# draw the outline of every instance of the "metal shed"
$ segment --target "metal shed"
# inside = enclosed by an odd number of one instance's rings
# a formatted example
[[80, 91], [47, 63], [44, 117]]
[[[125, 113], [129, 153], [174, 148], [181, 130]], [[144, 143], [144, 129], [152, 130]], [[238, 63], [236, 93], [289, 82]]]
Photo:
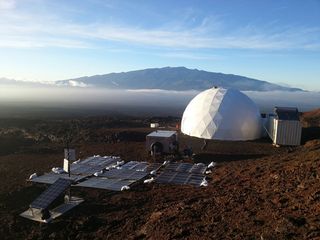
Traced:
[[300, 145], [301, 141], [301, 137], [302, 127], [299, 118], [299, 113], [297, 108], [287, 107], [274, 107], [274, 114], [270, 114], [266, 125], [266, 129], [268, 134], [273, 141], [274, 145], [288, 145], [295, 146]]
[[146, 136], [146, 147], [147, 151], [151, 151], [153, 153], [171, 153], [175, 151], [178, 147], [178, 140], [177, 133], [176, 131], [158, 130], [151, 133]]

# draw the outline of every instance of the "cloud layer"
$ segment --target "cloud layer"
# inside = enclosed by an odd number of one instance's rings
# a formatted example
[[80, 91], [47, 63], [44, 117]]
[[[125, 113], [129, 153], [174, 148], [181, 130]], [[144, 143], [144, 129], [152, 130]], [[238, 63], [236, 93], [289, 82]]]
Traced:
[[[191, 99], [200, 92], [194, 91], [189, 91], [181, 92], [152, 89], [130, 90], [113, 90], [90, 88], [76, 88], [54, 87], [46, 88], [42, 87], [36, 88], [32, 87], [0, 86], [0, 100], [1, 104], [12, 103], [16, 103], [23, 108], [26, 103], [32, 106], [36, 105], [44, 107], [48, 106], [65, 107], [69, 106], [88, 107], [94, 108], [98, 106], [108, 109], [111, 105], [118, 106], [128, 106], [143, 110], [144, 107], [147, 113], [151, 107], [155, 110], [160, 109], [165, 114], [173, 114], [172, 109], [178, 111], [173, 115], [180, 115]], [[262, 112], [272, 112], [274, 106], [281, 106], [298, 107], [300, 111], [307, 111], [316, 108], [320, 108], [320, 93], [316, 92], [283, 92], [279, 91], [269, 92], [254, 92], [245, 92], [260, 108]]]

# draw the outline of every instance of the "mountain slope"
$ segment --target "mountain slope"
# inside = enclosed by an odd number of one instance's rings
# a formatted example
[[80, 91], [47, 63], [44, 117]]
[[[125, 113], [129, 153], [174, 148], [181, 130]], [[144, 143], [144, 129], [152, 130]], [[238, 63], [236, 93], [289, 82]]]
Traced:
[[69, 82], [78, 82], [97, 87], [120, 89], [154, 89], [175, 90], [179, 91], [188, 90], [203, 90], [214, 86], [218, 86], [226, 88], [233, 88], [245, 91], [269, 91], [273, 90], [290, 91], [300, 91], [302, 89], [285, 87], [267, 82], [241, 76], [238, 75], [210, 72], [194, 69], [188, 69], [184, 67], [166, 67], [164, 68], [156, 68], [141, 70], [127, 72], [104, 74], [106, 75], [97, 75], [89, 77], [82, 77], [74, 79], [59, 81], [56, 83], [64, 85], [70, 85]]

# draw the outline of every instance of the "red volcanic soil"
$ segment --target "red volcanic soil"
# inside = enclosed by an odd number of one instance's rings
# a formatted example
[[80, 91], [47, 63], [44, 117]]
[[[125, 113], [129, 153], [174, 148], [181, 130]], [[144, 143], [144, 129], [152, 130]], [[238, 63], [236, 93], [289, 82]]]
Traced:
[[307, 127], [319, 127], [320, 125], [320, 109], [316, 109], [308, 112], [304, 112], [302, 115], [302, 123]]
[[305, 117], [307, 117], [320, 118], [320, 109], [315, 109], [313, 110], [312, 110], [308, 112], [304, 112], [303, 115]]
[[[37, 143], [0, 156], [0, 239], [320, 239], [320, 140], [310, 140], [306, 137], [304, 146], [275, 148], [268, 139], [256, 141], [238, 142], [210, 141], [205, 151], [201, 151], [202, 141], [181, 135], [179, 146], [190, 145], [197, 155], [194, 161], [205, 162], [215, 161], [219, 163], [208, 177], [209, 187], [201, 187], [149, 184], [138, 184], [128, 191], [120, 192], [86, 189], [75, 189], [74, 194], [85, 198], [85, 202], [65, 215], [46, 225], [33, 222], [20, 217], [19, 214], [28, 208], [28, 204], [44, 190], [44, 186], [28, 183], [24, 180], [34, 172], [44, 172], [62, 164], [62, 153], [63, 145], [59, 143]], [[140, 137], [148, 133], [151, 129], [134, 127], [104, 130], [98, 129], [94, 138], [88, 138], [76, 146], [82, 158], [94, 154], [107, 155], [111, 154], [119, 155], [126, 160], [151, 160]], [[116, 143], [93, 141], [108, 132], [126, 132], [126, 136]]]

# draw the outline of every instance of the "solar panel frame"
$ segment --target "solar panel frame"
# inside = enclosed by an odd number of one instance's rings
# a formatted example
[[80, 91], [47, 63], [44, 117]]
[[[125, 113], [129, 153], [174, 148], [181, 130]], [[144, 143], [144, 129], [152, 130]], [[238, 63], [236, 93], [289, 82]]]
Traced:
[[30, 204], [30, 208], [43, 209], [44, 209], [48, 208], [50, 204], [66, 190], [71, 185], [71, 181], [67, 179], [59, 178], [59, 179], [55, 181], [52, 185], [41, 194]]

